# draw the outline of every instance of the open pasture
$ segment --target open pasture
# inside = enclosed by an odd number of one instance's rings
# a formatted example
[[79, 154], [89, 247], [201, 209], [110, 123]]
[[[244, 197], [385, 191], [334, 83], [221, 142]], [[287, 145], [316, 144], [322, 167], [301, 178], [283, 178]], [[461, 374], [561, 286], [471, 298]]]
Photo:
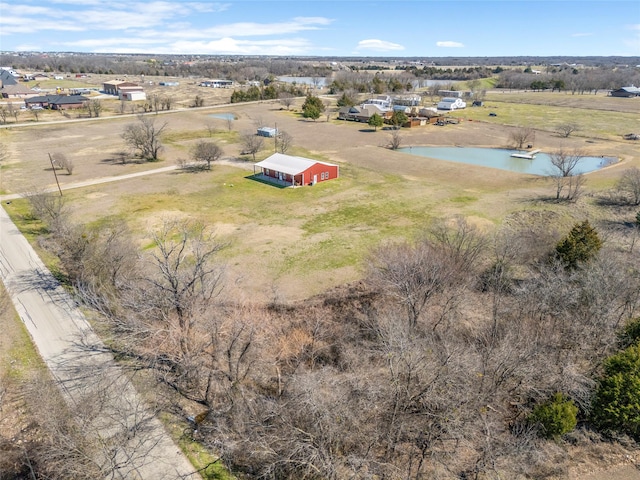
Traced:
[[[567, 227], [591, 214], [589, 202], [565, 206], [540, 201], [553, 193], [553, 185], [544, 178], [405, 155], [385, 148], [391, 135], [385, 130], [371, 131], [366, 125], [340, 121], [306, 121], [294, 112], [283, 111], [277, 102], [224, 107], [237, 115], [230, 133], [226, 122], [209, 117], [213, 110], [190, 110], [156, 116], [157, 122], [167, 122], [165, 148], [158, 163], [117, 163], [116, 153], [123, 148], [121, 133], [136, 117], [13, 128], [2, 135], [9, 140], [11, 159], [3, 170], [3, 193], [26, 191], [55, 185], [46, 153], [60, 151], [73, 158], [76, 166], [73, 175], [58, 175], [62, 185], [174, 165], [177, 159], [188, 156], [190, 146], [199, 139], [218, 141], [224, 150], [224, 159], [209, 172], [191, 173], [174, 171], [65, 191], [76, 221], [95, 224], [111, 218], [124, 219], [135, 233], [142, 248], [149, 244], [150, 234], [167, 218], [190, 218], [205, 222], [228, 247], [221, 254], [229, 269], [228, 295], [260, 301], [270, 300], [274, 295], [287, 300], [299, 299], [360, 278], [371, 250], [382, 242], [416, 237], [436, 218], [450, 219], [460, 214], [480, 228], [489, 230], [518, 212], [556, 210]], [[240, 155], [239, 134], [254, 130], [256, 123], [276, 125], [294, 138], [291, 153], [340, 164], [340, 179], [310, 187], [282, 189], [254, 181], [251, 157]], [[402, 130], [403, 145], [505, 146], [508, 142], [509, 116], [501, 112], [513, 107], [533, 119], [549, 116], [550, 109], [566, 107], [504, 103], [491, 124], [485, 119], [441, 127], [433, 126]], [[616, 155], [625, 162], [588, 175], [587, 188], [611, 188], [624, 166], [640, 165], [636, 144], [615, 138], [573, 136], [562, 140], [540, 119], [542, 128], [536, 134], [536, 148], [549, 149], [562, 145], [587, 149], [589, 154]], [[268, 139], [256, 160], [266, 158], [275, 147]], [[467, 109], [458, 113], [465, 117], [488, 109]], [[601, 113], [574, 108], [581, 116]]]

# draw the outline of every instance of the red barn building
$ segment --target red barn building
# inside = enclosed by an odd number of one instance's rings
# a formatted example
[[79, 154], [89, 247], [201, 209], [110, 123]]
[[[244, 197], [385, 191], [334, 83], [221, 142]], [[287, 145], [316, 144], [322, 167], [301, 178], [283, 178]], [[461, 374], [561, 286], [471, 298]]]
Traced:
[[254, 176], [257, 168], [261, 169], [259, 175], [263, 176], [265, 180], [282, 185], [295, 186], [313, 185], [316, 183], [332, 179], [338, 178], [339, 174], [339, 169], [338, 165], [331, 164], [301, 157], [275, 153], [266, 159], [254, 165]]

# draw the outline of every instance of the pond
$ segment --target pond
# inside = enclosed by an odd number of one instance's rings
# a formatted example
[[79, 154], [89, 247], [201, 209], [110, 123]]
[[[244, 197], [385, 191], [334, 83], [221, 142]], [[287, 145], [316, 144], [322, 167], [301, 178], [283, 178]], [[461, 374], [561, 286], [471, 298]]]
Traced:
[[285, 76], [281, 76], [276, 78], [279, 81], [287, 83], [294, 83], [298, 85], [302, 85], [315, 86], [322, 88], [327, 85], [327, 81], [325, 77], [303, 77]]
[[[522, 173], [546, 176], [558, 170], [552, 166], [550, 155], [541, 152], [536, 154], [533, 159], [515, 158], [510, 155], [514, 153], [528, 153], [515, 150], [488, 148], [466, 147], [436, 147], [412, 146], [397, 149], [399, 152], [442, 160], [494, 168]], [[574, 173], [586, 173], [597, 170], [617, 162], [617, 158], [611, 157], [592, 157], [584, 156], [579, 162]]]
[[236, 116], [232, 113], [217, 113], [213, 114], [209, 114], [208, 116], [218, 119], [227, 120], [235, 120]]

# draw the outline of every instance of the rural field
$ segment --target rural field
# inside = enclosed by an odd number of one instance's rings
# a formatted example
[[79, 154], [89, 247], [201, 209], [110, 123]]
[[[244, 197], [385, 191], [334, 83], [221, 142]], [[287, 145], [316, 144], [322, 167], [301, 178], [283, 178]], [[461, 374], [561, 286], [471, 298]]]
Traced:
[[[136, 120], [135, 116], [103, 118], [73, 123], [37, 123], [0, 130], [1, 139], [10, 146], [10, 161], [3, 167], [0, 191], [4, 194], [27, 192], [56, 186], [47, 154], [62, 153], [71, 158], [75, 165], [73, 175], [57, 174], [61, 186], [175, 165], [179, 158], [188, 158], [190, 149], [198, 140], [215, 140], [224, 150], [223, 159], [210, 172], [190, 173], [178, 170], [65, 191], [65, 196], [79, 222], [99, 222], [109, 218], [122, 218], [136, 231], [142, 246], [165, 218], [178, 216], [197, 219], [209, 226], [228, 247], [222, 252], [229, 268], [231, 291], [262, 302], [275, 293], [289, 300], [301, 299], [359, 278], [369, 251], [381, 242], [415, 238], [434, 220], [462, 216], [488, 231], [519, 211], [558, 209], [567, 226], [591, 213], [588, 200], [570, 206], [550, 205], [541, 200], [553, 194], [553, 183], [546, 178], [411, 156], [388, 149], [389, 131], [372, 131], [367, 125], [322, 118], [314, 122], [301, 117], [294, 104], [289, 112], [275, 101], [173, 111], [155, 116], [158, 124], [167, 123], [160, 162], [122, 164], [117, 154], [125, 148], [121, 133]], [[454, 112], [463, 121], [456, 125], [420, 127], [402, 130], [402, 146], [417, 145], [507, 147], [510, 129], [523, 125], [536, 127], [535, 147], [547, 151], [561, 147], [578, 148], [587, 155], [619, 157], [620, 163], [588, 175], [586, 191], [610, 189], [625, 168], [640, 165], [637, 142], [622, 140], [623, 134], [640, 130], [636, 99], [607, 98], [604, 94], [575, 96], [562, 93], [507, 92], [489, 94], [484, 106]], [[275, 126], [293, 136], [291, 153], [340, 164], [340, 179], [310, 188], [281, 189], [251, 180], [253, 158], [241, 154], [240, 134], [253, 131], [258, 124]], [[560, 138], [554, 126], [572, 121], [580, 127], [570, 138]], [[270, 139], [255, 159], [264, 159], [274, 150]], [[210, 115], [217, 112], [232, 113], [237, 117], [232, 123]], [[5, 208], [20, 208], [19, 201]]]
[[[169, 429], [182, 447], [216, 465], [218, 456], [241, 477], [270, 454], [293, 459], [281, 470], [295, 478], [322, 455], [335, 475], [314, 474], [313, 478], [349, 478], [348, 452], [370, 464], [371, 476], [356, 467], [351, 478], [415, 478], [435, 472], [450, 479], [447, 463], [477, 465], [495, 453], [495, 472], [522, 472], [516, 478], [627, 480], [637, 479], [638, 449], [631, 444], [596, 440], [588, 430], [576, 429], [566, 442], [529, 440], [528, 432], [514, 432], [506, 419], [525, 418], [538, 403], [563, 387], [579, 396], [593, 387], [593, 365], [612, 348], [613, 324], [627, 305], [608, 307], [621, 300], [606, 264], [584, 282], [607, 281], [606, 298], [593, 294], [597, 320], [577, 327], [570, 294], [537, 317], [539, 298], [552, 302], [568, 283], [550, 283], [545, 297], [532, 287], [522, 304], [509, 288], [496, 295], [465, 278], [471, 273], [457, 271], [429, 301], [433, 302], [407, 326], [405, 304], [366, 285], [373, 270], [391, 259], [374, 257], [396, 252], [392, 246], [424, 238], [439, 224], [455, 227], [460, 219], [491, 240], [503, 225], [543, 244], [527, 246], [532, 257], [585, 220], [604, 233], [614, 260], [635, 258], [631, 209], [607, 203], [625, 169], [640, 167], [640, 145], [622, 135], [640, 132], [639, 99], [517, 91], [489, 91], [482, 106], [451, 113], [460, 123], [401, 129], [401, 146], [509, 147], [511, 133], [525, 126], [535, 129], [534, 147], [548, 153], [563, 147], [590, 156], [616, 157], [619, 162], [586, 175], [583, 195], [574, 202], [557, 202], [555, 179], [415, 156], [390, 149], [392, 131], [337, 119], [336, 111], [313, 122], [301, 116], [301, 97], [288, 109], [276, 101], [228, 104], [229, 91], [206, 89], [205, 107], [191, 108], [192, 99], [204, 90], [189, 82], [176, 88], [172, 111], [146, 114], [159, 126], [165, 125], [159, 161], [142, 162], [127, 154], [122, 134], [139, 120], [109, 99], [100, 118], [84, 119], [48, 111], [35, 118], [26, 115], [0, 129], [0, 141], [9, 149], [0, 171], [0, 196], [4, 207], [50, 266], [59, 273], [57, 259], [40, 236], [46, 229], [32, 216], [26, 194], [60, 188], [74, 223], [100, 227], [117, 220], [127, 225], [141, 258], [154, 249], [154, 236], [170, 220], [189, 220], [203, 224], [223, 247], [215, 257], [226, 266], [220, 305], [201, 305], [185, 325], [180, 313], [159, 314], [162, 307], [132, 308], [132, 304], [112, 302], [125, 321], [111, 324], [91, 314], [92, 321], [113, 343], [114, 352], [138, 374], [139, 383], [153, 383], [171, 406], [164, 411]], [[254, 156], [244, 153], [242, 137], [267, 124], [291, 135], [292, 143], [287, 153], [339, 164], [340, 178], [300, 188], [281, 188], [254, 180]], [[4, 292], [0, 290], [0, 326], [7, 334], [0, 341], [0, 376], [7, 379], [9, 404], [19, 414], [0, 418], [0, 424], [13, 434], [28, 430], [29, 414], [19, 390], [34, 379], [40, 364]], [[200, 140], [215, 142], [224, 152], [208, 171], [175, 168]], [[202, 437], [184, 433], [184, 418], [205, 412]], [[73, 161], [73, 173], [52, 169], [48, 154], [62, 154]], [[276, 149], [272, 139], [266, 139], [255, 160], [267, 158]], [[557, 134], [561, 124], [577, 126], [568, 138]], [[233, 478], [222, 468], [206, 478]], [[404, 413], [396, 416], [402, 395], [407, 396]], [[65, 89], [90, 84], [69, 79]], [[423, 429], [435, 432], [432, 444], [425, 440]], [[111, 335], [129, 321], [122, 338]], [[293, 458], [308, 453], [298, 470]], [[464, 440], [453, 447], [449, 433]], [[318, 94], [335, 106], [335, 97]], [[232, 122], [215, 116], [232, 113]], [[276, 470], [261, 478], [280, 478]], [[529, 268], [527, 256], [518, 267]], [[522, 281], [519, 270], [510, 279]], [[482, 473], [474, 478], [495, 478]]]

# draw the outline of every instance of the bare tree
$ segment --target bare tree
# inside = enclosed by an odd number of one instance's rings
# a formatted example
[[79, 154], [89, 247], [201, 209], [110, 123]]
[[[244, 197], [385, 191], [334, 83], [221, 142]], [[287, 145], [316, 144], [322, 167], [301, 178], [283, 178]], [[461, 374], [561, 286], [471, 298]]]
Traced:
[[206, 168], [210, 170], [211, 168], [211, 163], [218, 160], [223, 155], [223, 151], [221, 147], [215, 143], [211, 142], [199, 141], [193, 148], [191, 154], [193, 160], [197, 163], [206, 163]]
[[293, 141], [293, 137], [289, 133], [285, 131], [280, 131], [277, 137], [278, 144], [277, 144], [279, 152], [285, 154], [290, 147]]
[[0, 106], [0, 121], [4, 124], [6, 123], [9, 112], [5, 106], [3, 105], [4, 106]]
[[231, 114], [226, 117], [226, 122], [228, 131], [232, 131], [234, 120], [235, 122], [235, 116], [232, 114]]
[[30, 110], [33, 117], [34, 117], [36, 122], [40, 121], [39, 120], [40, 109], [39, 109], [35, 108], [37, 109], [32, 109]]
[[140, 115], [137, 123], [127, 125], [121, 136], [128, 147], [137, 152], [140, 157], [149, 161], [157, 161], [159, 153], [162, 149], [161, 137], [167, 126], [166, 122], [157, 127], [155, 123], [155, 119]]
[[215, 241], [213, 235], [207, 231], [203, 225], [194, 223], [170, 221], [166, 221], [160, 231], [153, 234], [153, 239], [156, 249], [151, 258], [156, 273], [146, 280], [151, 288], [150, 295], [154, 305], [164, 318], [173, 314], [177, 316], [181, 330], [186, 334], [192, 324], [195, 311], [199, 308], [205, 308], [208, 301], [220, 293], [223, 270], [220, 265], [213, 263], [214, 257], [225, 245]]
[[157, 94], [153, 94], [149, 96], [149, 104], [151, 109], [157, 114], [160, 109], [161, 111], [162, 105], [162, 101], [161, 97]]
[[252, 155], [255, 163], [256, 157], [256, 153], [260, 151], [263, 147], [264, 143], [264, 137], [259, 136], [252, 132], [244, 132], [241, 137], [241, 143], [243, 147], [243, 154], [248, 154]]
[[25, 195], [28, 200], [32, 210], [32, 214], [36, 217], [44, 221], [48, 226], [50, 231], [56, 232], [63, 229], [68, 220], [69, 210], [64, 197], [40, 190], [35, 190]]
[[8, 103], [7, 106], [7, 110], [8, 114], [14, 117], [14, 121], [17, 123], [19, 115], [21, 111], [20, 109], [15, 108], [14, 104], [12, 103]]
[[85, 102], [85, 107], [90, 117], [94, 117], [98, 118], [102, 112], [103, 108], [102, 102], [98, 99], [92, 99]]
[[290, 93], [286, 92], [282, 92], [278, 95], [279, 101], [288, 111], [294, 102], [295, 97]]
[[155, 450], [163, 430], [153, 425], [155, 410], [131, 397], [130, 391], [132, 387], [124, 377], [116, 377], [100, 366], [93, 366], [90, 372], [82, 372], [85, 386], [74, 390], [73, 410], [64, 401], [53, 381], [42, 379], [35, 381], [26, 393], [29, 408], [34, 414], [40, 433], [40, 442], [33, 451], [31, 460], [40, 478], [73, 478], [84, 480], [99, 478], [135, 478], [146, 465], [152, 465], [156, 458]]
[[171, 110], [173, 103], [173, 98], [170, 96], [163, 96], [161, 99], [161, 105], [163, 110]]
[[510, 132], [509, 136], [509, 140], [512, 147], [521, 150], [526, 145], [532, 145], [535, 140], [535, 130], [531, 127], [521, 127], [514, 129]]
[[561, 148], [550, 154], [552, 170], [549, 176], [554, 179], [556, 187], [556, 199], [560, 200], [564, 192], [564, 199], [571, 201], [577, 200], [581, 193], [585, 181], [584, 177], [578, 170], [579, 164], [584, 155], [578, 150], [569, 150], [565, 148]]
[[388, 295], [396, 298], [406, 309], [408, 324], [411, 329], [416, 327], [423, 311], [436, 294], [442, 291], [448, 285], [453, 271], [445, 255], [425, 241], [415, 245], [405, 243], [401, 244], [384, 246], [374, 252], [369, 263], [371, 266], [369, 274], [370, 281]]
[[192, 107], [196, 108], [204, 106], [204, 99], [202, 96], [198, 95], [196, 95], [192, 104]]
[[52, 154], [51, 157], [52, 164], [54, 165], [54, 168], [58, 167], [66, 170], [68, 175], [72, 175], [74, 168], [74, 162], [63, 153], [58, 152]]
[[637, 167], [632, 167], [623, 171], [623, 172], [621, 177], [616, 184], [616, 188], [618, 191], [627, 202], [632, 205], [640, 205], [640, 169]]
[[0, 164], [2, 164], [9, 156], [9, 150], [8, 146], [4, 143], [0, 141]]
[[579, 125], [575, 123], [564, 123], [556, 127], [557, 128], [557, 132], [561, 137], [566, 138], [580, 129]]
[[402, 136], [399, 129], [393, 129], [390, 135], [391, 136], [390, 143], [390, 148], [393, 150], [400, 148], [402, 141]]
[[215, 123], [211, 121], [207, 121], [206, 124], [206, 129], [210, 138], [215, 134], [216, 130]]
[[326, 121], [329, 122], [331, 118], [331, 114], [333, 113], [332, 107], [331, 109], [332, 102], [328, 100], [326, 100], [323, 102], [324, 108], [325, 106], [324, 112], [326, 117]]

